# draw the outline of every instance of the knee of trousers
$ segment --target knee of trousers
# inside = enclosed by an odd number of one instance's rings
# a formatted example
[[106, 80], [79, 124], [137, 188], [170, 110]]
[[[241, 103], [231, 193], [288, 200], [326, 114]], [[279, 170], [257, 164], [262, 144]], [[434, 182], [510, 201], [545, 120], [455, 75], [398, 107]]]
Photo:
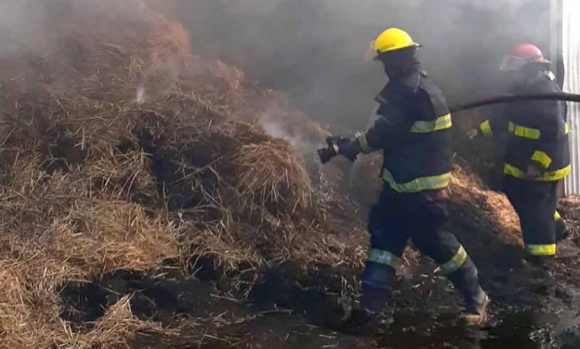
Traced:
[[448, 279], [452, 282], [457, 290], [467, 299], [471, 299], [478, 296], [481, 291], [478, 275], [478, 271], [474, 263], [473, 263], [469, 257], [462, 266], [456, 270], [446, 275]]
[[367, 228], [369, 232], [372, 236], [377, 234], [384, 229], [385, 222], [380, 213], [375, 209], [373, 209], [369, 215], [367, 224]]
[[448, 275], [456, 274], [460, 271], [464, 273], [468, 270], [473, 271], [477, 274], [477, 270], [473, 262], [462, 245], [459, 245], [453, 256], [449, 259], [440, 264], [440, 269], [443, 274]]
[[454, 270], [449, 270], [446, 274], [449, 279], [455, 279], [459, 277], [467, 279], [478, 279], [478, 270], [473, 261], [468, 256], [464, 263], [461, 266]]
[[370, 243], [372, 248], [377, 248], [386, 249], [392, 247], [391, 244], [394, 236], [391, 234], [400, 234], [400, 227], [390, 224], [386, 222], [380, 217], [371, 217], [368, 222], [367, 226], [370, 237]]

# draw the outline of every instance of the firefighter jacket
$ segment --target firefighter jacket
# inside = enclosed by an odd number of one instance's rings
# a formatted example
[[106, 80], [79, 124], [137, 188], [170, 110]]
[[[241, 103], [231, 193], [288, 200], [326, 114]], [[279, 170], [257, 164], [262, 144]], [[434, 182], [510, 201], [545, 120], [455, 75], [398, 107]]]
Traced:
[[[480, 132], [487, 136], [492, 136], [496, 133], [507, 132], [507, 137], [503, 169], [504, 175], [536, 181], [555, 181], [563, 178], [570, 173], [570, 152], [568, 140], [568, 126], [566, 122], [566, 105], [564, 101], [538, 100], [511, 103], [506, 106], [503, 115], [499, 114], [490, 119], [483, 122], [480, 126]], [[558, 93], [562, 91], [558, 86], [547, 74], [534, 82], [513, 92], [517, 94]], [[540, 175], [534, 178], [526, 178], [526, 172], [529, 166], [535, 166], [541, 170]]]
[[380, 104], [377, 110], [378, 118], [372, 127], [356, 138], [363, 153], [368, 153], [382, 149], [384, 157], [381, 177], [395, 191], [401, 193], [416, 193], [428, 190], [444, 189], [448, 186], [450, 177], [452, 149], [451, 116], [443, 93], [423, 71], [417, 70], [412, 74], [397, 78], [392, 78], [375, 99]]

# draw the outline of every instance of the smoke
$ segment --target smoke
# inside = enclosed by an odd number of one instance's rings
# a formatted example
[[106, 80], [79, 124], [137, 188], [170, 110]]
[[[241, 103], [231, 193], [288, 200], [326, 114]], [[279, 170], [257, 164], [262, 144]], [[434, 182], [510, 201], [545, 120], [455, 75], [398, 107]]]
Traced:
[[296, 148], [306, 148], [302, 137], [298, 135], [292, 135], [287, 132], [284, 128], [281, 122], [276, 120], [276, 118], [270, 113], [266, 112], [261, 115], [258, 119], [258, 123], [267, 134], [275, 138], [282, 139], [286, 141], [291, 145]]
[[405, 1], [385, 0], [241, 0], [183, 1], [181, 12], [195, 37], [194, 47], [206, 53], [213, 53], [242, 67], [247, 75], [275, 89], [286, 92], [298, 106], [307, 111], [312, 118], [349, 128], [364, 128], [375, 95], [385, 80], [379, 63], [364, 61], [371, 40], [386, 27], [396, 26], [406, 30], [424, 46], [420, 52], [420, 57], [426, 69], [442, 87], [451, 103], [457, 103], [497, 92], [498, 68], [501, 56], [517, 41], [533, 41], [546, 51], [549, 47], [549, 25], [550, 17], [549, 0], [409, 0]]
[[301, 116], [284, 113], [279, 105], [272, 105], [258, 116], [257, 121], [265, 133], [273, 137], [285, 140], [301, 154], [304, 155], [314, 153], [315, 148], [320, 146], [318, 137], [309, 137], [305, 128], [308, 125], [303, 125], [304, 119], [294, 120]]
[[[511, 45], [518, 41], [532, 41], [546, 51], [549, 47], [550, 0], [362, 0], [358, 1], [346, 0], [172, 0], [80, 0], [73, 3], [78, 7], [85, 7], [95, 12], [95, 18], [102, 14], [98, 10], [113, 7], [121, 14], [137, 11], [146, 4], [152, 8], [164, 8], [176, 4], [176, 12], [191, 32], [193, 49], [204, 55], [214, 55], [241, 67], [249, 77], [277, 90], [286, 92], [295, 104], [308, 113], [311, 118], [342, 128], [363, 129], [373, 106], [373, 98], [384, 83], [384, 75], [379, 63], [364, 60], [370, 43], [384, 28], [395, 26], [407, 30], [423, 47], [420, 51], [420, 57], [426, 69], [442, 87], [451, 104], [496, 93], [500, 76], [497, 68], [502, 56]], [[31, 32], [30, 28], [39, 24], [45, 11], [63, 12], [68, 10], [61, 0], [4, 0], [0, 5], [0, 29], [12, 39], [1, 40], [0, 56], [23, 47], [9, 44], [10, 40], [20, 42], [31, 42], [24, 40], [15, 40]], [[34, 50], [37, 45], [31, 44], [25, 49]], [[139, 94], [135, 99], [147, 98], [146, 94]]]
[[[28, 24], [22, 20], [24, 18], [23, 14], [25, 9], [26, 3], [25, 1], [12, 0], [5, 0], [0, 3], [0, 58], [16, 54], [24, 49], [22, 45], [23, 40]], [[33, 22], [37, 19], [34, 15], [29, 19]]]

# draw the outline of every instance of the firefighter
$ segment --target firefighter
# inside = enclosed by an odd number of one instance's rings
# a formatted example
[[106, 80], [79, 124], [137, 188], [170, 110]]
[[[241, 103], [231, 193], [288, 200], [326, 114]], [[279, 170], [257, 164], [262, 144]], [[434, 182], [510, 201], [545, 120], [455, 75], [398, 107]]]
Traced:
[[478, 325], [484, 323], [489, 299], [480, 286], [476, 267], [464, 248], [453, 234], [444, 230], [448, 214], [449, 185], [452, 153], [451, 116], [443, 93], [431, 79], [420, 67], [416, 52], [419, 47], [406, 32], [397, 28], [390, 28], [381, 33], [374, 42], [375, 59], [382, 63], [389, 81], [375, 99], [379, 104], [377, 119], [372, 127], [352, 139], [340, 144], [338, 153], [353, 161], [361, 153], [366, 154], [379, 150], [383, 151], [384, 162], [380, 174], [384, 184], [379, 200], [373, 207], [369, 216], [368, 227], [370, 235], [370, 246], [362, 279], [362, 294], [359, 306], [346, 317], [343, 325], [354, 331], [368, 329], [392, 320], [384, 312], [403, 251], [410, 238], [420, 251], [433, 259], [464, 297], [465, 310], [459, 317], [465, 325]]
[[[512, 103], [505, 106], [503, 114], [497, 114], [482, 123], [479, 128], [470, 131], [467, 136], [472, 139], [480, 135], [490, 136], [501, 134], [507, 135], [507, 142], [503, 158], [503, 172], [504, 176], [502, 188], [520, 219], [526, 255], [525, 261], [537, 266], [552, 261], [556, 251], [556, 243], [568, 236], [568, 229], [557, 210], [557, 183], [570, 173], [570, 153], [567, 133], [566, 114], [567, 110], [565, 102], [542, 100], [536, 101]], [[553, 78], [550, 68], [550, 63], [543, 55], [539, 48], [529, 43], [517, 44], [504, 58], [500, 68], [509, 77], [512, 94], [558, 93], [562, 91]]]

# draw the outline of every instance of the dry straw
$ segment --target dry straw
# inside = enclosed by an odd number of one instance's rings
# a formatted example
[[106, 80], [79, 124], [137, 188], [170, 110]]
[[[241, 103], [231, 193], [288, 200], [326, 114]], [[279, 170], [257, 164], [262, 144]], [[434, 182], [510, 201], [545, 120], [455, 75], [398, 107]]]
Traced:
[[320, 264], [360, 263], [361, 254], [334, 237], [315, 205], [310, 180], [300, 156], [284, 141], [273, 139], [251, 121], [233, 121], [236, 111], [251, 118], [253, 106], [245, 100], [244, 77], [240, 69], [190, 56], [189, 36], [182, 26], [138, 2], [108, 2], [108, 7], [95, 0], [81, 3], [69, 0], [52, 0], [34, 4], [48, 8], [38, 27], [28, 33], [23, 46], [37, 48], [7, 59], [0, 74], [4, 82], [0, 104], [0, 226], [4, 234], [0, 238], [0, 348], [126, 348], [138, 332], [172, 333], [147, 319], [139, 319], [132, 313], [130, 295], [106, 306], [104, 315], [91, 324], [70, 324], [61, 317], [60, 289], [69, 282], [97, 282], [113, 272], [123, 270], [146, 274], [157, 274], [167, 262], [189, 263], [204, 257], [215, 260], [217, 269], [235, 280], [240, 267], [254, 274], [244, 282], [257, 280], [260, 271], [291, 260], [305, 270]]
[[[205, 258], [214, 261], [217, 275], [235, 286], [256, 281], [264, 270], [291, 264], [299, 273], [315, 272], [323, 266], [361, 268], [368, 236], [363, 234], [357, 206], [350, 203], [339, 184], [344, 182], [345, 170], [330, 165], [323, 171], [283, 140], [273, 138], [253, 121], [261, 109], [278, 112], [290, 134], [304, 133], [313, 146], [327, 133], [298, 114], [284, 113], [286, 107], [272, 108], [273, 92], [247, 87], [242, 71], [219, 62], [212, 62], [190, 55], [189, 36], [182, 26], [137, 1], [107, 1], [108, 7], [99, 1], [39, 0], [34, 5], [52, 8], [23, 46], [38, 48], [32, 52], [25, 51], [3, 61], [0, 107], [0, 261], [0, 348], [126, 348], [138, 332], [171, 333], [168, 329], [133, 314], [129, 295], [112, 304], [107, 304], [104, 315], [91, 324], [74, 325], [61, 318], [60, 289], [68, 282], [97, 282], [114, 271], [124, 270], [153, 275], [160, 272], [166, 262], [178, 262], [185, 267]], [[511, 231], [516, 225], [503, 197], [484, 191], [465, 174], [457, 170], [453, 181], [455, 198], [463, 207], [475, 201], [485, 203], [489, 213]], [[365, 167], [365, 193], [380, 191], [376, 158]], [[337, 223], [327, 219], [332, 213], [345, 218]], [[167, 1], [147, 1], [162, 9]]]

